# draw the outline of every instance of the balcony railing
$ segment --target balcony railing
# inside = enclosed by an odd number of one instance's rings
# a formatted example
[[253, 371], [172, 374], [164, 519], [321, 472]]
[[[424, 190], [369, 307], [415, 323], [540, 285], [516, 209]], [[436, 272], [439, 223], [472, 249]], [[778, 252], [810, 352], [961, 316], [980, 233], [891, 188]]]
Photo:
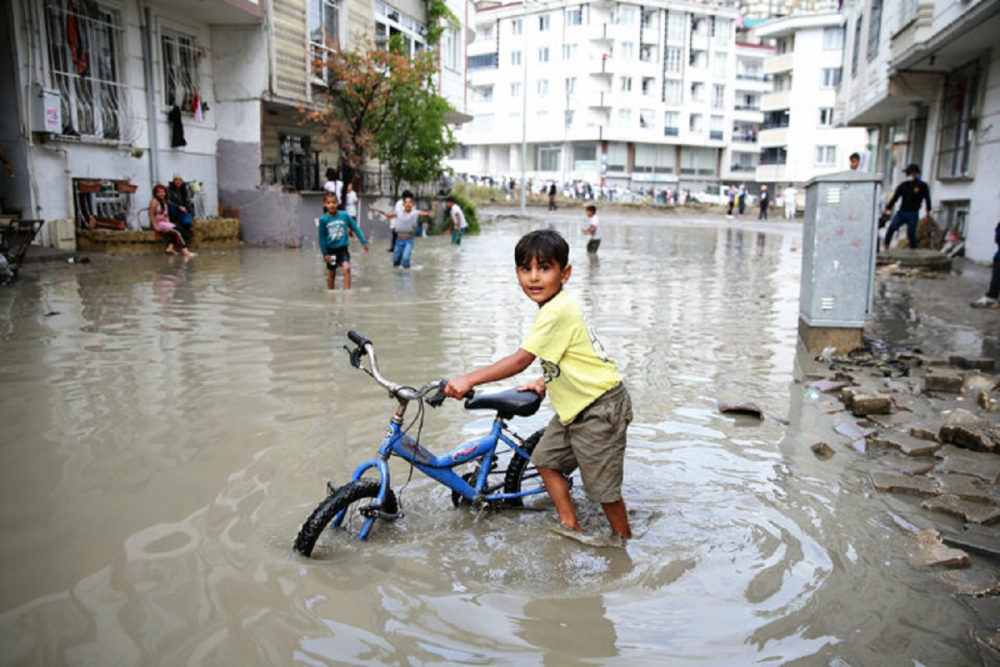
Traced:
[[756, 172], [757, 165], [736, 164], [731, 166], [730, 170], [733, 172]]
[[261, 164], [261, 182], [268, 185], [280, 185], [289, 190], [296, 191], [319, 191], [323, 189], [323, 184], [320, 178], [319, 154], [317, 152], [312, 159], [302, 156], [292, 161], [279, 163]]
[[679, 128], [675, 127], [664, 127], [664, 136], [679, 136]]
[[754, 105], [738, 105], [740, 104], [734, 106], [734, 110], [739, 111], [754, 111], [756, 112], [761, 110], [760, 104]]
[[732, 139], [733, 143], [757, 143], [758, 139], [756, 135], [740, 134], [733, 134]]
[[709, 131], [709, 140], [723, 140], [723, 131]]

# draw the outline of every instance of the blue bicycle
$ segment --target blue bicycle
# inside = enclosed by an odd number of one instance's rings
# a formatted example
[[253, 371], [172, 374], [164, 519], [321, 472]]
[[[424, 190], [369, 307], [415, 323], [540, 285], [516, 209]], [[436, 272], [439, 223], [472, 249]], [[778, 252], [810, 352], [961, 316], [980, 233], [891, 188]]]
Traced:
[[[351, 365], [367, 373], [397, 401], [397, 406], [377, 455], [359, 465], [346, 485], [337, 487], [327, 483], [328, 495], [302, 525], [294, 544], [295, 552], [310, 557], [319, 538], [328, 526], [355, 534], [358, 540], [367, 538], [376, 520], [394, 520], [403, 516], [400, 505], [392, 488], [388, 463], [390, 456], [400, 457], [417, 469], [452, 490], [452, 503], [457, 507], [467, 505], [477, 509], [524, 508], [526, 499], [546, 493], [541, 478], [530, 462], [531, 454], [545, 429], [538, 430], [525, 440], [508, 428], [507, 422], [514, 417], [527, 417], [536, 413], [543, 399], [536, 392], [511, 390], [476, 397], [471, 391], [464, 404], [467, 410], [490, 410], [496, 412], [490, 433], [441, 455], [436, 455], [419, 443], [419, 425], [415, 439], [406, 431], [423, 421], [423, 402], [435, 407], [443, 404], [446, 379], [429, 382], [419, 389], [399, 385], [384, 378], [380, 373], [373, 343], [357, 332], [351, 330], [347, 335], [356, 347], [348, 349]], [[410, 402], [417, 402], [418, 414], [404, 429], [404, 417]], [[472, 469], [460, 475], [453, 469], [467, 464]], [[368, 358], [368, 368], [363, 363], [363, 358]], [[425, 399], [435, 389], [435, 395]], [[507, 446], [497, 451], [501, 443]]]

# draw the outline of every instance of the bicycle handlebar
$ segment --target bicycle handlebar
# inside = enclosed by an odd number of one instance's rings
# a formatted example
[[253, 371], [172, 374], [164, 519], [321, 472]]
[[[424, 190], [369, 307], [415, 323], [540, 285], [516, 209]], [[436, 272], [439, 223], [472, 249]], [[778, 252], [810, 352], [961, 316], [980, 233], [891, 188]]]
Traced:
[[[360, 358], [367, 355], [370, 360], [370, 374], [376, 382], [388, 390], [390, 394], [400, 400], [409, 401], [420, 399], [436, 388], [437, 392], [430, 398], [426, 402], [433, 407], [439, 407], [445, 399], [444, 389], [448, 381], [444, 379], [428, 382], [419, 389], [397, 384], [383, 377], [379, 370], [377, 359], [372, 341], [357, 331], [350, 330], [347, 337], [358, 347], [353, 351], [347, 348], [351, 356], [351, 364], [357, 368], [361, 367]], [[470, 399], [475, 393], [471, 391], [465, 396]]]

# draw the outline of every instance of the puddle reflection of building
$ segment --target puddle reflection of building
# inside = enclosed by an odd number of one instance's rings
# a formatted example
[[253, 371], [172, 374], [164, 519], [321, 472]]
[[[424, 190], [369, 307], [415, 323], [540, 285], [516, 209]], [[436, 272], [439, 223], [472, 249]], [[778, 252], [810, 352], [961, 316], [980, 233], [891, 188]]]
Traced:
[[545, 652], [545, 664], [573, 664], [580, 660], [618, 657], [617, 636], [614, 624], [607, 618], [602, 597], [532, 599], [524, 607], [525, 616], [516, 631], [520, 638]]

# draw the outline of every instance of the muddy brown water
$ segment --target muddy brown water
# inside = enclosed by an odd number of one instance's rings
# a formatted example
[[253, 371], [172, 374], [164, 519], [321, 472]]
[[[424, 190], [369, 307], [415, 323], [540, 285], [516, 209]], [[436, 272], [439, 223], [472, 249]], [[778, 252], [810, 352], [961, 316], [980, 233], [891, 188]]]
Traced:
[[[28, 265], [17, 284], [0, 289], [0, 477], [3, 541], [0, 550], [0, 663], [13, 665], [426, 664], [519, 664], [824, 665], [954, 665], [979, 663], [967, 630], [971, 612], [949, 591], [906, 561], [905, 540], [892, 518], [908, 500], [870, 495], [862, 468], [818, 462], [807, 447], [830, 437], [795, 381], [801, 228], [786, 224], [730, 226], [715, 220], [603, 214], [604, 240], [597, 258], [585, 255], [580, 214], [560, 211], [544, 220], [570, 238], [574, 269], [569, 285], [631, 389], [636, 419], [630, 430], [624, 493], [636, 535], [625, 550], [589, 548], [550, 533], [554, 511], [486, 514], [453, 509], [447, 490], [416, 475], [401, 492], [405, 518], [379, 525], [366, 543], [327, 535], [312, 560], [295, 556], [289, 548], [301, 522], [323, 496], [325, 480], [343, 481], [378, 445], [393, 406], [382, 389], [347, 364], [345, 333], [356, 328], [374, 340], [385, 375], [410, 385], [463, 372], [512, 352], [529, 329], [535, 308], [517, 288], [512, 259], [514, 242], [540, 221], [500, 220], [456, 249], [441, 237], [417, 240], [413, 270], [393, 269], [382, 241], [367, 255], [354, 248], [354, 291], [327, 293], [316, 249], [245, 249], [204, 253], [187, 264], [161, 256], [98, 259], [88, 265]], [[450, 448], [487, 430], [489, 415], [468, 413], [454, 401], [426, 415], [421, 441], [434, 450]], [[751, 401], [791, 424], [718, 414], [717, 400]], [[578, 489], [576, 500], [588, 531], [604, 531], [603, 515]], [[551, 413], [547, 402], [538, 416], [516, 422], [524, 432], [544, 424]], [[396, 463], [393, 486], [400, 491], [409, 471]]]

